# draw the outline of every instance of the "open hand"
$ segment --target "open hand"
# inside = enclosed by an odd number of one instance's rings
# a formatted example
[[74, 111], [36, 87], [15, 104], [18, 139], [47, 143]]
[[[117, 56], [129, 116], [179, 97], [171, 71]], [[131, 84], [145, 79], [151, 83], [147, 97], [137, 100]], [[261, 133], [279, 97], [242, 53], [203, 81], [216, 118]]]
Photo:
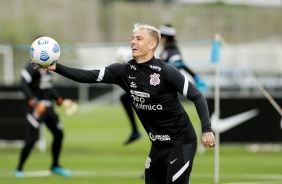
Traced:
[[[36, 69], [36, 70], [42, 68], [43, 69], [42, 72], [43, 73], [47, 71], [48, 70], [52, 71], [56, 70], [56, 63], [48, 67], [42, 67], [38, 65], [37, 65], [33, 68]], [[33, 62], [32, 60], [31, 63], [35, 64], [34, 60]]]

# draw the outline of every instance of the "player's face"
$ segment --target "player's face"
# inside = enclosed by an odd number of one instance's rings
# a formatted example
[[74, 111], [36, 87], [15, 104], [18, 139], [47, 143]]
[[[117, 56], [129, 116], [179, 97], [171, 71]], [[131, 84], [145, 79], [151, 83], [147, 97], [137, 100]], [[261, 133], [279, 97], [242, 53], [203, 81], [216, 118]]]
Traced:
[[144, 62], [149, 60], [150, 59], [151, 59], [153, 53], [152, 52], [152, 44], [153, 40], [151, 34], [146, 30], [140, 30], [133, 35], [131, 43], [132, 55], [133, 58], [138, 62]]

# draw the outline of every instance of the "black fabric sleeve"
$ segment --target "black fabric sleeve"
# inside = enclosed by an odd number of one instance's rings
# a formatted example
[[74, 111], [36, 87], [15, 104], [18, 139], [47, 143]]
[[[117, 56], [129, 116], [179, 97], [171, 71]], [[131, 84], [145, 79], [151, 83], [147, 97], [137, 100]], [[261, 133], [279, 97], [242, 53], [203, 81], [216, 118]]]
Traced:
[[93, 83], [97, 82], [97, 79], [99, 74], [99, 70], [85, 70], [76, 68], [72, 68], [62, 65], [58, 63], [57, 62], [55, 72], [65, 77], [75, 81], [77, 82], [84, 83]]
[[210, 119], [209, 114], [209, 112], [206, 99], [198, 89], [176, 69], [174, 67], [167, 65], [166, 70], [166, 76], [168, 81], [170, 85], [176, 89], [179, 93], [183, 95], [194, 103], [195, 106], [199, 117], [201, 122], [202, 130], [203, 134], [205, 132], [212, 132]]
[[203, 134], [205, 132], [210, 132], [212, 131], [208, 107], [206, 99], [204, 97], [194, 85], [190, 82], [189, 81], [188, 94], [187, 98], [194, 102], [195, 106], [201, 122], [202, 130]]
[[65, 66], [62, 65], [58, 63], [57, 64], [55, 72], [65, 77], [80, 83], [100, 83], [117, 84], [120, 72], [124, 69], [125, 65], [125, 64], [116, 63], [108, 66], [104, 68], [97, 70], [85, 70], [76, 68], [72, 68]]

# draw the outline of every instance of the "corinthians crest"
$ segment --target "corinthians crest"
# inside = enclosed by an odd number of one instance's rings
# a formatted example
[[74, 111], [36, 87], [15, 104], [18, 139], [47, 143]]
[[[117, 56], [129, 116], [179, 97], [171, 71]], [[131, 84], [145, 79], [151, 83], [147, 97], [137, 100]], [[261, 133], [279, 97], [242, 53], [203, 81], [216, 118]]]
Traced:
[[151, 75], [150, 76], [151, 80], [150, 78], [150, 84], [154, 86], [161, 84], [160, 83], [160, 77], [159, 79], [160, 75], [161, 74], [157, 74], [155, 73]]

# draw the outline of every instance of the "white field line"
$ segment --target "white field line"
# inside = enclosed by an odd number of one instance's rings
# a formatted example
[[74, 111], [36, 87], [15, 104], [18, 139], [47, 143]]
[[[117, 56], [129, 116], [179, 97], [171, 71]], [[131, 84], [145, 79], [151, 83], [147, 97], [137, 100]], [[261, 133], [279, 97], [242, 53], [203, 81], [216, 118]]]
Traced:
[[[220, 178], [234, 178], [251, 179], [259, 179], [260, 181], [269, 179], [273, 180], [277, 180], [281, 181], [281, 184], [282, 184], [282, 174], [241, 174], [225, 173], [221, 173], [220, 176]], [[191, 177], [199, 178], [203, 177], [204, 178], [212, 178], [214, 177], [214, 173], [209, 173], [205, 174], [195, 173], [192, 172], [191, 175]]]
[[[282, 182], [282, 174], [237, 174], [225, 173], [221, 173], [219, 178], [228, 178], [230, 179], [235, 178], [250, 179], [259, 180], [259, 182], [246, 182], [238, 183], [240, 182], [234, 183], [225, 183], [228, 184], [268, 184], [265, 182], [261, 182], [264, 180], [277, 180], [275, 181], [277, 184], [278, 180], [281, 184]], [[74, 177], [75, 176], [83, 176], [87, 177], [87, 176], [108, 177], [141, 177], [143, 173], [141, 172], [119, 171], [72, 171]], [[50, 176], [53, 174], [48, 170], [44, 170], [42, 171], [30, 171], [24, 172], [26, 178], [27, 177], [43, 177]], [[191, 177], [196, 178], [213, 178], [215, 174], [211, 173], [193, 173], [192, 172]], [[13, 172], [1, 172], [0, 176], [9, 177], [14, 177]], [[273, 181], [268, 181], [269, 184], [275, 182]]]

